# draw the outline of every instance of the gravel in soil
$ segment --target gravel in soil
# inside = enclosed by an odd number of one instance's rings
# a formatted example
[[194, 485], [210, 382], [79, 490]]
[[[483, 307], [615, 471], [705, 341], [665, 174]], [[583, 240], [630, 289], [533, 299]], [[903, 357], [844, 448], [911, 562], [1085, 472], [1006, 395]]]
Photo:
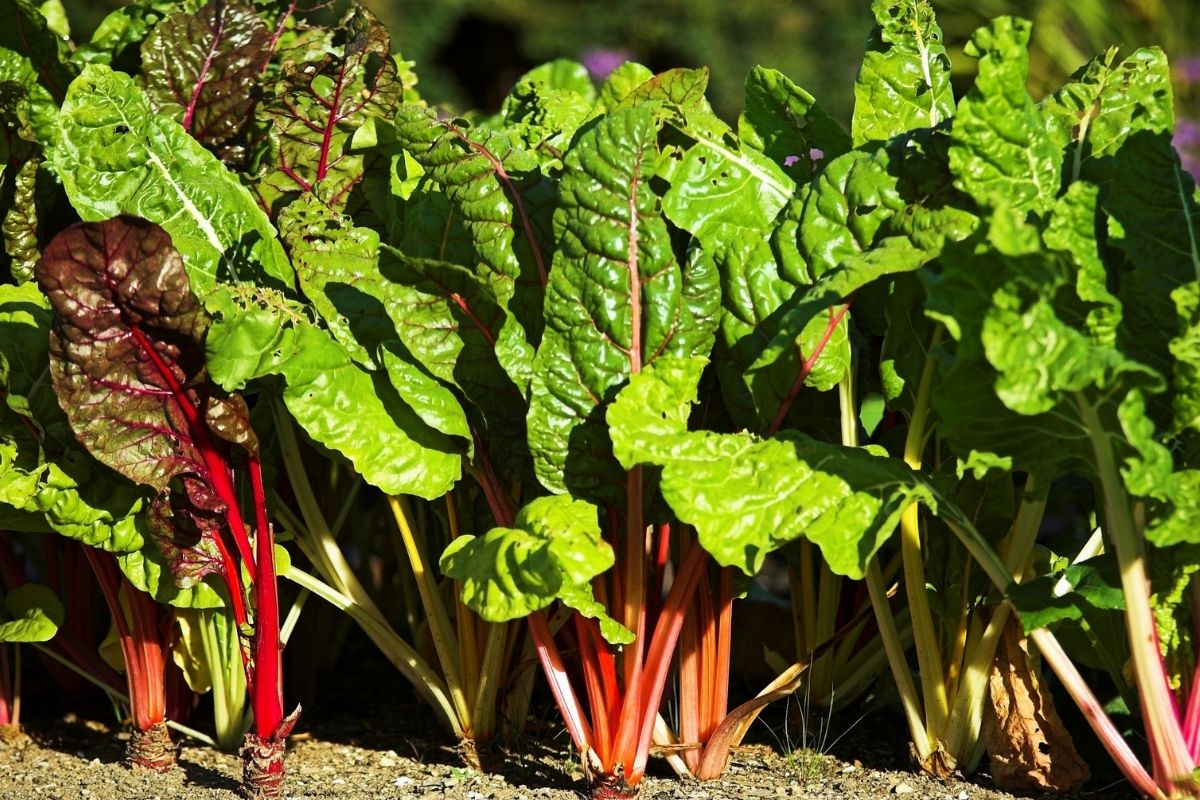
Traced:
[[[456, 800], [574, 800], [582, 788], [581, 775], [564, 748], [528, 740], [493, 773], [483, 774], [460, 767], [451, 744], [413, 725], [430, 717], [418, 708], [372, 729], [347, 720], [297, 736], [288, 752], [288, 799], [367, 798], [374, 800], [409, 800], [447, 797]], [[164, 775], [129, 770], [121, 764], [128, 734], [110, 729], [107, 725], [69, 715], [62, 718], [27, 722], [27, 738], [0, 747], [0, 798], [11, 800], [234, 800], [241, 768], [236, 756], [184, 743], [176, 770]], [[682, 782], [671, 777], [663, 761], [654, 761], [640, 795], [647, 800], [719, 800], [723, 798], [800, 798], [806, 800], [903, 797], [909, 800], [1014, 800], [1012, 795], [987, 787], [987, 775], [976, 775], [973, 782], [941, 782], [897, 768], [899, 729], [883, 719], [868, 720], [832, 748], [837, 755], [801, 750], [786, 755], [763, 743], [738, 749], [725, 780], [713, 783]], [[1097, 787], [1074, 797], [1078, 799], [1131, 800], [1135, 796], [1122, 786]]]

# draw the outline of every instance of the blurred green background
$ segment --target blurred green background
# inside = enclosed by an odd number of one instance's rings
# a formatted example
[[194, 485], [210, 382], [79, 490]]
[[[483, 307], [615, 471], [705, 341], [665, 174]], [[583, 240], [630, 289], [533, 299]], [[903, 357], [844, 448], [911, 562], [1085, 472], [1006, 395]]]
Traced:
[[[853, 79], [871, 23], [870, 0], [525, 0], [366, 0], [392, 31], [394, 48], [416, 64], [425, 98], [458, 109], [494, 110], [520, 73], [537, 64], [556, 57], [577, 58], [596, 68], [627, 56], [657, 70], [678, 66], [710, 66], [710, 98], [720, 114], [734, 118], [742, 104], [742, 81], [749, 68], [759, 63], [775, 67], [815, 95], [832, 114], [847, 121], [851, 111]], [[954, 65], [956, 86], [961, 92], [970, 85], [973, 62], [961, 56], [961, 47], [980, 24], [1003, 13], [1024, 16], [1035, 21], [1030, 89], [1036, 99], [1053, 89], [1085, 61], [1114, 44], [1126, 50], [1155, 43], [1165, 48], [1175, 68], [1181, 124], [1177, 141], [1194, 171], [1200, 164], [1200, 127], [1191, 120], [1200, 116], [1200, 0], [947, 0], [934, 3]], [[84, 41], [107, 12], [123, 4], [121, 0], [64, 0], [76, 41]]]

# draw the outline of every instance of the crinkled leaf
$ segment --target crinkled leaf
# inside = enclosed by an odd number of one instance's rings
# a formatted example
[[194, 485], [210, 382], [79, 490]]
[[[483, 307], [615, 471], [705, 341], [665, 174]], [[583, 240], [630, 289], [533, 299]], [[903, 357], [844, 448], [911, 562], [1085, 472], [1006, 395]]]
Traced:
[[850, 150], [852, 142], [839, 123], [827, 114], [811, 95], [793, 83], [779, 71], [759, 66], [751, 70], [745, 82], [745, 107], [738, 121], [738, 136], [743, 146], [762, 153], [770, 160], [785, 167], [787, 174], [799, 184], [811, 179], [819, 162], [824, 163]]
[[39, 81], [38, 73], [29, 58], [19, 52], [0, 47], [0, 99], [4, 100], [0, 108], [0, 126], [9, 128], [5, 135], [11, 140], [14, 135], [27, 137], [31, 133], [33, 138], [45, 148], [52, 149], [58, 138], [57, 117], [58, 105], [48, 90]]
[[255, 187], [264, 205], [274, 215], [299, 194], [312, 193], [336, 211], [345, 207], [352, 189], [364, 176], [364, 155], [351, 152], [352, 135], [370, 118], [389, 118], [402, 101], [405, 86], [398, 78], [387, 30], [369, 10], [356, 4], [335, 33], [333, 44], [321, 53], [312, 53], [313, 61], [286, 57], [282, 73], [260, 112], [271, 124], [271, 151], [268, 171]]
[[[808, 289], [798, 292], [784, 310], [775, 327], [775, 335], [762, 346], [757, 358], [745, 371], [745, 379], [764, 415], [760, 419], [766, 423], [793, 389], [793, 383], [804, 375], [804, 384], [820, 390], [826, 390], [837, 384], [848, 368], [849, 350], [845, 323], [838, 323], [835, 317], [838, 305], [846, 303], [856, 291], [882, 277], [915, 271], [937, 257], [939, 251], [922, 250], [905, 237], [887, 237], [863, 253], [846, 256], [838, 266], [828, 271]], [[804, 372], [805, 365], [814, 358], [813, 364]]]
[[57, 99], [62, 99], [76, 73], [75, 66], [67, 61], [67, 46], [63, 39], [51, 30], [45, 17], [31, 0], [6, 0], [0, 7], [0, 47], [19, 53], [30, 60], [41, 84]]
[[1130, 136], [1141, 131], [1168, 132], [1174, 123], [1170, 71], [1165, 54], [1157, 48], [1140, 49], [1116, 64], [1117, 47], [1091, 61], [1072, 76], [1072, 80], [1044, 101], [1040, 107], [1060, 147], [1065, 148], [1066, 166], [1073, 180], [1081, 179], [1104, 184], [1112, 175], [1112, 158]]
[[50, 641], [64, 623], [65, 610], [60, 600], [48, 587], [39, 584], [27, 583], [10, 591], [5, 598], [5, 608], [10, 619], [0, 622], [0, 642], [29, 643]]
[[100, 467], [80, 448], [50, 387], [48, 345], [51, 317], [46, 299], [32, 282], [21, 286], [0, 286], [0, 503], [11, 508], [14, 515], [4, 526], [37, 531], [53, 530], [90, 546], [121, 553], [143, 547], [143, 539], [135, 520], [142, 508], [142, 498], [132, 484]]
[[117, 554], [117, 566], [136, 589], [151, 595], [158, 602], [177, 608], [192, 608], [197, 609], [220, 608], [226, 605], [225, 597], [207, 581], [196, 582], [187, 589], [176, 586], [170, 565], [156, 543], [149, 543], [137, 551]]
[[229, 407], [244, 424], [232, 437], [252, 452], [257, 449], [244, 400], [215, 396], [205, 379], [204, 337], [211, 321], [190, 289], [181, 256], [162, 227], [131, 217], [118, 217], [105, 222], [76, 224], [51, 241], [37, 269], [38, 281], [56, 313], [50, 341], [51, 373], [56, 393], [77, 437], [98, 460], [133, 480], [163, 492], [173, 477], [183, 474], [206, 475], [208, 470], [196, 438], [193, 415], [205, 419], [210, 408]]
[[127, 51], [142, 43], [157, 24], [172, 12], [177, 10], [177, 4], [172, 0], [136, 0], [113, 10], [102, 20], [93, 33], [90, 41], [79, 45], [71, 55], [71, 61], [79, 67], [91, 63], [110, 65], [123, 59]]
[[1127, 491], [1145, 501], [1143, 534], [1147, 541], [1161, 548], [1183, 543], [1200, 545], [1200, 469], [1177, 469], [1171, 449], [1160, 441], [1153, 421], [1147, 414], [1145, 397], [1141, 391], [1134, 391], [1123, 398], [1117, 412], [1120, 430], [1132, 451], [1121, 469]]
[[958, 187], [985, 206], [1008, 205], [1042, 212], [1049, 208], [1059, 190], [1062, 155], [1047, 127], [1043, 115], [1026, 91], [1029, 64], [1028, 45], [1031, 28], [1029, 21], [1002, 16], [976, 32], [964, 50], [967, 55], [980, 59], [975, 85], [959, 105], [951, 133], [950, 164]]
[[817, 544], [834, 572], [860, 579], [868, 561], [893, 531], [903, 509], [916, 500], [934, 501], [931, 491], [902, 463], [863, 449], [834, 446], [789, 431], [766, 441], [748, 433], [726, 434], [687, 431], [687, 422], [704, 359], [664, 359], [634, 377], [607, 412], [615, 453], [625, 468], [650, 463], [662, 467], [661, 492], [681, 522], [695, 526], [701, 544], [721, 565], [737, 567], [750, 576], [757, 573], [768, 552], [803, 536]]
[[633, 91], [653, 78], [653, 72], [639, 63], [626, 61], [609, 74], [600, 88], [597, 97], [596, 110], [603, 111], [614, 109]]
[[16, 282], [20, 283], [32, 280], [33, 269], [40, 255], [38, 248], [38, 220], [35, 194], [38, 172], [42, 159], [39, 154], [24, 162], [13, 177], [12, 205], [5, 211], [0, 227], [3, 237], [5, 251], [10, 260], [9, 265], [10, 274]]
[[505, 134], [467, 128], [458, 122], [438, 120], [429, 109], [406, 105], [396, 119], [397, 138], [447, 197], [456, 216], [460, 216], [473, 244], [473, 261], [462, 265], [480, 271], [493, 295], [511, 315], [497, 332], [498, 338], [510, 344], [501, 351], [506, 357], [502, 363], [519, 386], [525, 387], [533, 349], [519, 346], [524, 342], [536, 344], [541, 334], [541, 309], [550, 254], [546, 237], [541, 234], [529, 198], [542, 182], [537, 158]]
[[572, 59], [557, 59], [535, 68], [519, 78], [501, 106], [499, 118], [488, 125], [497, 129], [504, 129], [520, 138], [527, 148], [536, 153], [543, 164], [558, 164], [576, 131], [592, 114], [596, 99], [596, 90], [585, 67]]
[[141, 49], [145, 91], [155, 111], [178, 122], [196, 139], [211, 149], [226, 144], [244, 131], [252, 120], [252, 111], [260, 93], [257, 83], [270, 32], [251, 6], [211, 0], [195, 12], [178, 11], [159, 23], [143, 43]]
[[134, 214], [162, 225], [183, 257], [193, 291], [206, 298], [218, 281], [257, 280], [292, 285], [292, 271], [269, 220], [237, 178], [175, 122], [153, 113], [147, 99], [128, 76], [91, 64], [71, 86], [59, 117], [63, 132], [54, 162], [72, 204], [85, 220], [101, 220], [121, 214]]
[[412, 494], [431, 499], [442, 496], [459, 478], [461, 471], [461, 447], [453, 440], [428, 426], [400, 397], [384, 375], [362, 369], [330, 335], [280, 303], [274, 307], [256, 308], [231, 314], [213, 326], [207, 338], [209, 369], [214, 380], [233, 391], [256, 378], [279, 374], [287, 384], [281, 396], [291, 414], [313, 440], [347, 458], [364, 479], [390, 494]]
[[658, 210], [658, 199], [649, 183], [657, 152], [657, 130], [651, 106], [644, 104], [610, 113], [580, 135], [566, 159], [566, 170], [560, 186], [561, 203], [554, 220], [558, 243], [546, 299], [546, 331], [535, 360], [528, 420], [530, 445], [539, 479], [551, 490], [589, 497], [623, 494], [621, 475], [607, 455], [609, 444], [601, 418], [603, 407], [632, 375], [664, 355], [699, 355], [712, 345], [711, 330], [698, 323], [683, 295], [684, 277], [672, 251], [669, 231]]
[[597, 508], [586, 502], [560, 496], [535, 499], [520, 510], [512, 528], [496, 527], [479, 537], [461, 536], [450, 543], [440, 560], [441, 573], [462, 583], [462, 601], [487, 621], [500, 622], [517, 619], [545, 608], [558, 599], [584, 615], [600, 621], [603, 635], [612, 644], [632, 643], [634, 635], [606, 614], [604, 606], [593, 599], [590, 580], [614, 566], [613, 549], [604, 541], [600, 531]]
[[876, 25], [867, 41], [867, 49], [855, 83], [855, 104], [852, 127], [854, 145], [885, 140], [915, 128], [934, 127], [953, 114], [954, 99], [950, 79], [950, 65], [931, 3], [926, 0], [874, 0], [872, 7]]

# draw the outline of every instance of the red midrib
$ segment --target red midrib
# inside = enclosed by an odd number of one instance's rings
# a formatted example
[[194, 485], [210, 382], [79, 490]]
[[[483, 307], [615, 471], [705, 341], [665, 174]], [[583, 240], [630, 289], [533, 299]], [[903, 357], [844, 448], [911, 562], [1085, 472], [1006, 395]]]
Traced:
[[340, 118], [338, 111], [342, 92], [345, 84], [346, 61], [343, 61], [339, 69], [338, 79], [331, 104], [329, 108], [329, 114], [323, 135], [316, 181], [322, 181], [327, 173], [330, 148], [333, 131]]
[[216, 22], [214, 33], [214, 38], [199, 72], [194, 90], [183, 120], [183, 127], [190, 132], [200, 95], [204, 88], [207, 76], [214, 58], [223, 38], [224, 24], [224, 4], [218, 0], [215, 7]]

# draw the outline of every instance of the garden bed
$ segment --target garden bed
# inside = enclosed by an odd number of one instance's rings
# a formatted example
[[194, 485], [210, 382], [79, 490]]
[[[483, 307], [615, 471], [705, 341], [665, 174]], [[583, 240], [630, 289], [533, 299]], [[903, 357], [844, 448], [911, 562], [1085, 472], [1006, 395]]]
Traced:
[[[412, 706], [405, 714], [359, 723], [329, 713], [316, 729], [294, 736], [288, 755], [288, 799], [371, 798], [378, 800], [450, 799], [455, 800], [574, 800], [583, 786], [577, 763], [563, 747], [530, 740], [494, 773], [485, 774], [462, 768], [450, 742], [398, 721], [428, 719], [426, 711]], [[766, 744], [751, 744], [736, 750], [726, 780], [714, 782], [680, 782], [669, 775], [663, 762], [655, 760], [642, 791], [642, 798], [705, 800], [723, 798], [799, 798], [805, 800], [906, 797], [916, 800], [1014, 800], [1014, 795], [992, 788], [986, 773], [970, 781], [941, 782], [904, 769], [905, 747], [902, 737], [879, 737], [880, 730], [902, 730], [902, 719], [885, 716], [864, 719], [825, 754], [799, 749], [787, 754]], [[10, 777], [3, 794], [6, 800], [147, 800], [185, 796], [194, 800], [234, 800], [241, 772], [237, 756], [201, 746], [183, 745], [177, 769], [162, 776], [123, 767], [125, 732], [115, 735], [107, 724], [67, 714], [62, 718], [35, 720], [28, 727], [28, 740], [0, 747], [0, 773]], [[1064, 799], [1132, 800], [1135, 796], [1121, 784], [1105, 786], [1095, 780], [1090, 790]], [[834, 719], [834, 732], [843, 721]]]

